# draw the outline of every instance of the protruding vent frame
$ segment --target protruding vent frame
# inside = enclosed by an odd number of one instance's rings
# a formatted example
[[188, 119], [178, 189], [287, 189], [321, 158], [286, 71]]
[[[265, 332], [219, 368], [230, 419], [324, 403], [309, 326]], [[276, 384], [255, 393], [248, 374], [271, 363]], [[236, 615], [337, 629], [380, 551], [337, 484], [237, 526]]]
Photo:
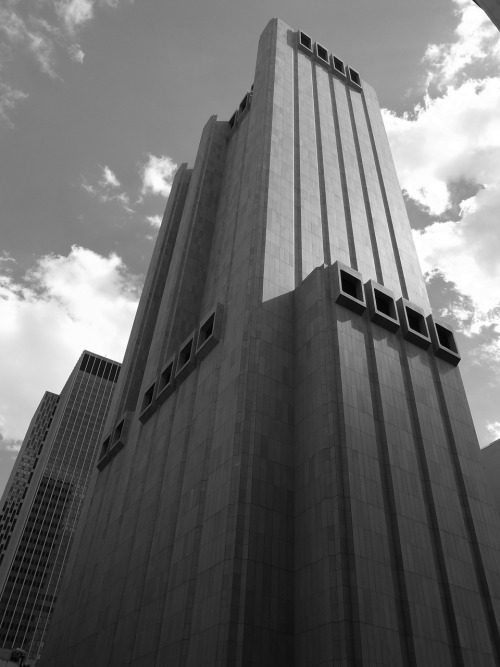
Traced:
[[357, 90], [361, 92], [362, 90], [362, 86], [360, 74], [355, 70], [349, 66], [347, 66], [347, 70], [348, 80], [351, 85]]
[[177, 360], [175, 378], [178, 383], [183, 381], [194, 368], [196, 364], [196, 331], [193, 331], [180, 347]]
[[332, 53], [330, 57], [331, 61], [331, 68], [333, 73], [339, 76], [344, 80], [346, 79], [346, 70], [344, 61], [339, 58]]
[[236, 110], [231, 117], [228, 122], [230, 128], [234, 128], [236, 124], [238, 114], [238, 110]]
[[315, 60], [324, 66], [328, 68], [330, 63], [329, 60], [329, 55], [327, 49], [318, 43], [316, 42], [314, 45], [314, 56]]
[[97, 464], [98, 469], [101, 470], [115, 457], [120, 450], [124, 448], [128, 435], [132, 413], [128, 412], [125, 412], [115, 426], [112, 433], [105, 438], [102, 445], [100, 457]]
[[365, 282], [365, 292], [370, 314], [370, 319], [377, 324], [392, 332], [396, 332], [400, 325], [394, 294], [391, 290], [379, 284], [372, 280]]
[[156, 382], [154, 382], [146, 391], [143, 396], [143, 399], [139, 419], [141, 423], [145, 423], [155, 411], [157, 406], [155, 398], [155, 394]]
[[333, 297], [335, 302], [345, 307], [358, 314], [362, 314], [366, 308], [366, 304], [361, 273], [336, 260], [332, 267], [333, 277]]
[[240, 103], [238, 110], [238, 115], [242, 114], [248, 107], [249, 106], [251, 97], [249, 93], [247, 92]]
[[298, 30], [298, 48], [308, 55], [311, 56], [313, 53], [313, 45], [311, 37], [301, 30]]
[[436, 356], [455, 366], [460, 362], [461, 358], [455, 338], [453, 330], [442, 321], [435, 321], [431, 315], [428, 315], [427, 320], [434, 351]]
[[199, 328], [198, 333], [196, 353], [198, 360], [201, 361], [217, 344], [221, 338], [223, 322], [224, 308], [221, 303], [217, 303], [214, 309], [207, 314], [202, 321]]
[[158, 383], [158, 389], [156, 399], [158, 405], [159, 405], [166, 401], [169, 396], [174, 392], [176, 384], [175, 377], [176, 357], [174, 354], [167, 362], [164, 366], [160, 375]]
[[426, 350], [430, 345], [431, 341], [425, 315], [424, 310], [415, 304], [401, 297], [397, 302], [398, 313], [403, 335], [405, 339]]

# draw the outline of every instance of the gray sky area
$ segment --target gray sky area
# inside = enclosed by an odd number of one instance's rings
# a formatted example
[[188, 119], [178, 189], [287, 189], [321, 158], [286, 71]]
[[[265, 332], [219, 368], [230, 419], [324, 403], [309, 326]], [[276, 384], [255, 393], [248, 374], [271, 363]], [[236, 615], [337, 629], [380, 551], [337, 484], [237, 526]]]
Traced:
[[159, 0], [0, 0], [0, 494], [30, 419], [45, 390], [59, 392], [84, 347], [121, 361], [176, 164], [193, 161], [203, 125], [211, 114], [228, 119], [252, 83], [258, 38], [270, 18], [277, 15], [294, 28], [300, 28], [357, 69], [378, 93], [423, 268], [427, 276], [433, 308], [456, 328], [463, 358], [461, 369], [482, 446], [500, 436], [500, 237], [498, 231], [500, 199], [500, 36], [472, 0], [273, 0], [184, 0], [178, 2]]

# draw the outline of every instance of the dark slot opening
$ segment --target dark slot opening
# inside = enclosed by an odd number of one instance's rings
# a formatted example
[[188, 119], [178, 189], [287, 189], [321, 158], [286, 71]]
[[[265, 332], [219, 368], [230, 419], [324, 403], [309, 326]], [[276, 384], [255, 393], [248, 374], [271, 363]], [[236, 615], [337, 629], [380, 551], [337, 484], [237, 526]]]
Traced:
[[451, 332], [440, 325], [436, 323], [436, 329], [438, 337], [439, 342], [441, 346], [446, 348], [450, 350], [456, 354], [458, 354], [458, 350], [452, 332]]
[[121, 437], [123, 431], [124, 425], [124, 420], [122, 420], [116, 427], [114, 432], [114, 436], [113, 440], [114, 442], [118, 441]]
[[161, 374], [160, 379], [160, 383], [159, 387], [160, 391], [162, 389], [169, 384], [170, 381], [172, 376], [173, 366], [173, 362], [167, 366], [167, 367]]
[[245, 96], [241, 102], [239, 106], [239, 109], [241, 113], [246, 107], [247, 105], [247, 95], [245, 95]]
[[102, 446], [100, 458], [102, 458], [107, 452], [109, 448], [110, 442], [110, 437], [109, 437], [103, 442]]
[[427, 335], [425, 329], [423, 321], [423, 316], [408, 308], [406, 310], [407, 319], [409, 328], [417, 332], [422, 335]]
[[326, 62], [328, 62], [328, 54], [327, 50], [323, 47], [321, 45], [317, 44], [317, 53], [320, 58]]
[[359, 74], [359, 73], [352, 69], [350, 69], [350, 77], [353, 82], [358, 85], [361, 86], [361, 80]]
[[142, 409], [143, 410], [149, 406], [152, 403], [155, 385], [154, 384], [145, 392], [143, 400]]
[[213, 313], [201, 327], [200, 330], [200, 338], [199, 347], [213, 334], [215, 317], [215, 313]]
[[350, 296], [359, 300], [363, 300], [361, 298], [360, 282], [356, 279], [343, 271], [341, 271], [341, 286], [343, 291]]
[[191, 338], [181, 350], [179, 354], [180, 361], [179, 368], [183, 367], [190, 360], [193, 342]]
[[343, 74], [345, 73], [345, 71], [344, 62], [340, 59], [335, 56], [333, 56], [333, 60], [334, 66], [335, 69]]
[[395, 311], [394, 302], [392, 298], [382, 293], [377, 290], [374, 290], [376, 307], [378, 311], [391, 318], [395, 320]]
[[305, 47], [308, 49], [311, 49], [312, 43], [311, 38], [306, 34], [301, 31], [300, 34], [300, 43]]
[[234, 125], [236, 120], [236, 113], [238, 112], [234, 112], [229, 121], [229, 124], [231, 128], [235, 126]]

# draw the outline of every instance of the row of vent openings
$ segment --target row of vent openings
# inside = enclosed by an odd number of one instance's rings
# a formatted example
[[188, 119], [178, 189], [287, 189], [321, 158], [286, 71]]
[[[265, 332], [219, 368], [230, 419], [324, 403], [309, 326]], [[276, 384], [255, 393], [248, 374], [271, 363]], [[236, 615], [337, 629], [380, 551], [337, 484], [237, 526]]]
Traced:
[[361, 89], [362, 85], [360, 76], [358, 72], [344, 63], [345, 62], [333, 54], [329, 54], [326, 48], [321, 45], [317, 42], [313, 44], [311, 37], [301, 30], [298, 33], [299, 45], [302, 51], [316, 58], [316, 60], [344, 79], [348, 79], [356, 88]]
[[360, 273], [349, 267], [337, 262], [333, 265], [334, 275], [334, 296], [337, 303], [359, 314], [363, 313], [368, 305], [371, 320], [394, 333], [401, 326], [404, 338], [425, 349], [432, 344], [436, 355], [454, 365], [459, 364], [460, 356], [453, 332], [447, 325], [434, 321], [432, 315], [425, 315], [423, 309], [403, 298], [396, 301], [392, 291], [370, 279], [364, 284]]

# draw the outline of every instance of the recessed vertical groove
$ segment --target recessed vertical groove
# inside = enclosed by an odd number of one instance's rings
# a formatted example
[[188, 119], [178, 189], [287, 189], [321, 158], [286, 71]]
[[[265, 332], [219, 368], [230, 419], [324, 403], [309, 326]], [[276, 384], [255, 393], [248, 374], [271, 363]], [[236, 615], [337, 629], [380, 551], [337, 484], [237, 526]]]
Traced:
[[354, 549], [354, 538], [349, 477], [349, 468], [344, 407], [344, 394], [342, 386], [339, 323], [337, 315], [339, 307], [334, 303], [329, 281], [326, 285], [327, 302], [328, 306], [326, 314], [327, 326], [331, 334], [330, 354], [333, 359], [331, 381], [336, 413], [335, 426], [335, 441], [332, 445], [332, 450], [336, 450], [336, 457], [332, 463], [333, 471], [339, 492], [338, 504], [339, 526], [339, 553], [341, 565], [341, 579], [343, 583], [342, 599], [345, 627], [345, 639], [346, 659], [345, 664], [354, 667], [362, 667], [362, 660], [359, 611], [356, 596], [358, 590]]
[[378, 370], [371, 323], [365, 317], [365, 339], [370, 392], [374, 415], [374, 426], [384, 505], [386, 509], [387, 525], [389, 541], [389, 554], [394, 587], [397, 593], [397, 617], [402, 655], [406, 660], [405, 664], [411, 667], [417, 667], [414, 638], [403, 559], [401, 549], [401, 539], [398, 522], [394, 487], [388, 450], [387, 436], [382, 406], [382, 399], [380, 389], [380, 380]]
[[368, 194], [364, 169], [355, 118], [354, 115], [350, 88], [346, 85], [346, 90], [350, 117], [357, 159], [364, 202], [368, 225], [369, 234], [371, 243], [377, 281], [383, 285], [384, 283], [379, 254], [377, 241], [375, 233], [373, 220], [369, 198]]
[[295, 286], [297, 287], [302, 281], [302, 250], [301, 227], [301, 190], [300, 167], [300, 137], [299, 114], [299, 97], [298, 74], [298, 52], [295, 47], [294, 52], [294, 89], [293, 93], [294, 99], [294, 213], [295, 253]]
[[400, 338], [400, 360], [413, 442], [415, 446], [416, 459], [421, 483], [427, 522], [432, 532], [431, 541], [433, 557], [438, 575], [438, 582], [441, 598], [444, 604], [444, 618], [453, 660], [456, 667], [464, 667], [464, 661], [460, 645], [460, 637], [453, 604], [451, 590], [441, 536], [432, 489], [419, 418], [416, 406], [416, 398], [404, 341]]
[[337, 147], [337, 151], [339, 163], [339, 171], [340, 175], [346, 228], [350, 261], [351, 267], [358, 271], [358, 266], [354, 238], [352, 220], [350, 209], [350, 203], [346, 178], [345, 165], [343, 154], [343, 147], [338, 116], [338, 112], [334, 87], [333, 77], [329, 76], [330, 91]]
[[382, 175], [378, 154], [375, 142], [371, 123], [368, 112], [365, 95], [362, 92], [363, 107], [367, 125], [378, 178], [384, 206], [394, 256], [398, 275], [400, 281], [401, 291], [404, 298], [409, 299], [407, 287], [398, 246], [391, 214], [388, 202], [384, 181]]
[[313, 60], [311, 63], [312, 73], [313, 96], [317, 154], [318, 172], [321, 218], [323, 237], [323, 243], [324, 263], [329, 266], [332, 262], [331, 258], [327, 207], [326, 200], [324, 166], [322, 142], [317, 83], [316, 65]]
[[476, 576], [487, 623], [488, 631], [497, 662], [500, 666], [500, 634], [489, 590], [485, 568], [479, 544], [468, 495], [464, 480], [448, 408], [442, 384], [437, 361], [434, 355], [431, 355], [431, 367], [441, 415], [453, 466], [453, 473], [457, 488], [465, 526], [468, 532], [473, 560], [473, 565]]

